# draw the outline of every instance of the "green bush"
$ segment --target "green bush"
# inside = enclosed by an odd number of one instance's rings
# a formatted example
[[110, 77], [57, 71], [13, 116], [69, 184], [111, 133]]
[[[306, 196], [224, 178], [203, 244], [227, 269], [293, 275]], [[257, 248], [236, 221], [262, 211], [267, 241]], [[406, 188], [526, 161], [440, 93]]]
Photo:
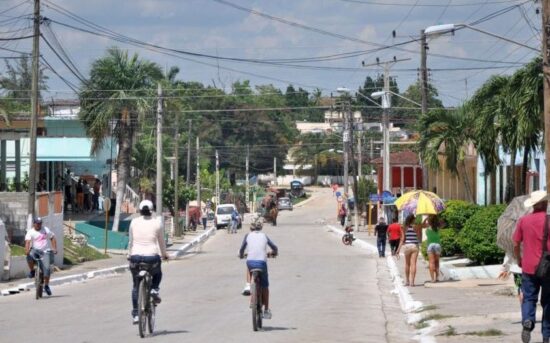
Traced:
[[478, 205], [468, 202], [460, 200], [451, 200], [446, 202], [446, 209], [440, 213], [440, 218], [446, 223], [445, 227], [449, 228], [453, 228], [457, 230], [461, 230], [466, 222], [472, 215], [478, 211], [480, 207]]
[[447, 228], [439, 230], [441, 243], [442, 252], [442, 256], [446, 257], [447, 256], [453, 256], [462, 253], [459, 243], [459, 231], [453, 228]]
[[496, 244], [497, 228], [497, 222], [498, 218], [502, 213], [507, 205], [491, 205], [480, 208], [477, 212], [468, 219], [459, 234], [459, 244], [466, 257], [478, 264], [488, 264], [502, 262], [503, 252]]

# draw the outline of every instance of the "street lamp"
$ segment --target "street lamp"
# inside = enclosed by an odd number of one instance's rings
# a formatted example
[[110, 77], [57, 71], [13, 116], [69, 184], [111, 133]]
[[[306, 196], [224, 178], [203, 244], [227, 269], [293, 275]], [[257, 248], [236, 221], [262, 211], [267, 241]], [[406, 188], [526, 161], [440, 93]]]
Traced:
[[[462, 23], [458, 24], [445, 24], [430, 26], [420, 32], [421, 40], [421, 64], [420, 69], [422, 104], [422, 114], [427, 114], [428, 85], [427, 82], [427, 68], [426, 64], [427, 56], [426, 50], [428, 49], [426, 41], [427, 37], [437, 37], [446, 34], [454, 34], [455, 31], [463, 28], [467, 28], [504, 41], [532, 50], [540, 53], [540, 49], [534, 48], [525, 44], [518, 42], [497, 34], [477, 28], [467, 24]], [[427, 170], [423, 169], [423, 188], [426, 189], [428, 185], [427, 182]]]
[[464, 23], [458, 24], [446, 24], [430, 26], [423, 31], [428, 36], [437, 36], [447, 34], [449, 33], [454, 34], [455, 31], [463, 28], [467, 28], [496, 38], [521, 46], [537, 52], [540, 52], [540, 49], [534, 48], [525, 44], [521, 43], [499, 35], [478, 28]]

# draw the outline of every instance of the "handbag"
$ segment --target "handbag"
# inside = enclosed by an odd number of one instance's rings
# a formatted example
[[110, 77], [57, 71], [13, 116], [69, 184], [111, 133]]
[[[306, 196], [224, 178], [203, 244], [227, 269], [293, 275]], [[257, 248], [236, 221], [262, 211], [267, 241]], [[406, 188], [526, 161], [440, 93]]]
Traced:
[[548, 223], [549, 219], [549, 215], [546, 216], [544, 227], [544, 233], [542, 243], [542, 255], [538, 265], [536, 269], [535, 274], [537, 277], [542, 279], [546, 278], [550, 278], [550, 254], [547, 249], [547, 243], [549, 232]]

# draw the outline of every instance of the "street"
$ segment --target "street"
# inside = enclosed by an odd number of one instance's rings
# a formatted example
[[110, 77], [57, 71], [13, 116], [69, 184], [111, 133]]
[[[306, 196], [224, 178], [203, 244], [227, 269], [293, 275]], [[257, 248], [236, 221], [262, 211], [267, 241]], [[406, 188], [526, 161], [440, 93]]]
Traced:
[[[379, 270], [383, 264], [360, 248], [343, 246], [339, 237], [329, 232], [322, 220], [334, 217], [334, 200], [330, 191], [322, 189], [311, 202], [293, 211], [280, 212], [279, 226], [264, 225], [264, 231], [279, 246], [280, 257], [268, 260], [273, 319], [264, 321], [264, 332], [253, 332], [247, 298], [240, 294], [244, 284], [245, 262], [237, 258], [237, 251], [248, 227], [244, 225], [237, 235], [229, 235], [222, 229], [206, 243], [200, 252], [193, 256], [163, 264], [164, 279], [161, 285], [162, 302], [157, 311], [157, 333], [146, 339], [155, 342], [256, 342], [407, 342], [415, 334], [406, 327], [404, 314], [400, 311], [396, 297], [389, 293], [392, 289], [388, 274]], [[130, 274], [53, 288], [54, 296], [36, 302], [31, 292], [15, 297], [0, 297], [0, 324], [3, 342], [21, 341], [22, 335], [39, 335], [38, 339], [44, 342], [123, 342], [140, 341], [137, 328], [131, 324]]]

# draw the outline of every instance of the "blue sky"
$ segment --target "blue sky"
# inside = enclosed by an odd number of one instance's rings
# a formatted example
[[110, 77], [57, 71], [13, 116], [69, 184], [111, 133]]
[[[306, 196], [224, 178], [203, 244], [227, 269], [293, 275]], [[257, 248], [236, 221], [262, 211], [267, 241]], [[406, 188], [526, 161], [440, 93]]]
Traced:
[[[497, 0], [225, 0], [230, 3], [291, 22], [330, 33], [324, 34], [267, 18], [212, 0], [51, 0], [43, 0], [43, 15], [56, 21], [80, 27], [84, 26], [53, 9], [66, 9], [90, 21], [127, 36], [166, 47], [219, 56], [252, 59], [294, 59], [332, 55], [355, 51], [366, 51], [362, 55], [351, 58], [300, 64], [321, 68], [313, 69], [221, 61], [187, 56], [185, 60], [87, 34], [52, 23], [51, 28], [82, 74], [87, 75], [92, 61], [104, 54], [107, 47], [116, 45], [149, 59], [164, 67], [179, 66], [181, 79], [229, 88], [232, 82], [249, 79], [253, 85], [272, 84], [284, 90], [289, 83], [311, 90], [319, 87], [325, 95], [342, 86], [355, 90], [362, 84], [367, 76], [375, 77], [382, 69], [375, 67], [361, 68], [361, 62], [374, 63], [377, 56], [382, 61], [394, 58], [409, 60], [396, 64], [392, 73], [402, 91], [417, 80], [417, 69], [420, 65], [419, 44], [415, 42], [402, 46], [402, 50], [390, 49], [366, 53], [377, 46], [367, 43], [390, 45], [418, 38], [419, 31], [431, 25], [449, 23], [471, 23], [515, 4], [524, 4], [475, 26], [535, 47], [540, 47], [540, 15], [534, 11], [539, 5], [533, 1]], [[536, 52], [464, 28], [452, 36], [429, 39], [428, 67], [432, 69], [429, 79], [438, 90], [445, 105], [454, 107], [471, 95], [486, 79], [495, 74], [509, 74], [535, 56]], [[32, 13], [32, 1], [0, 0], [0, 38], [30, 34], [30, 31], [8, 32], [29, 26], [30, 22], [26, 17], [17, 20], [12, 18]], [[75, 93], [56, 76], [50, 73], [48, 98], [73, 98]], [[42, 42], [42, 54], [58, 73], [75, 84], [80, 83]], [[30, 52], [30, 40], [0, 43], [0, 48]], [[480, 61], [458, 60], [436, 55], [476, 59]], [[7, 57], [17, 54], [0, 49], [0, 56]], [[479, 70], [445, 70], [457, 68], [483, 68]], [[391, 31], [396, 29], [397, 37], [392, 39]], [[353, 68], [340, 71], [333, 68]]]

